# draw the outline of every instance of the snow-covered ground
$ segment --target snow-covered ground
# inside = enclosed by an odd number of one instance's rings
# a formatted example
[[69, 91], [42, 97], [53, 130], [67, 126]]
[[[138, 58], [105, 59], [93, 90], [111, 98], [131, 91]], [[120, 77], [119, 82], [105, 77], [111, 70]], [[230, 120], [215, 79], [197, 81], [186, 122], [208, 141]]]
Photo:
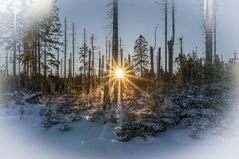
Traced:
[[[77, 159], [81, 158], [110, 159], [134, 158], [165, 159], [225, 159], [237, 159], [239, 155], [238, 149], [239, 143], [239, 137], [235, 135], [224, 135], [214, 134], [215, 130], [210, 130], [202, 135], [203, 137], [197, 141], [188, 136], [190, 130], [179, 128], [174, 128], [160, 134], [155, 138], [149, 138], [147, 142], [139, 138], [134, 139], [126, 143], [118, 142], [113, 134], [113, 127], [99, 122], [92, 122], [81, 119], [81, 121], [73, 123], [73, 130], [66, 132], [62, 132], [55, 128], [52, 128], [47, 130], [40, 126], [41, 118], [39, 117], [40, 105], [33, 105], [21, 106], [13, 103], [9, 103], [7, 108], [5, 105], [1, 105], [0, 110], [0, 158], [5, 159]], [[22, 110], [26, 110], [23, 116], [19, 115]]]

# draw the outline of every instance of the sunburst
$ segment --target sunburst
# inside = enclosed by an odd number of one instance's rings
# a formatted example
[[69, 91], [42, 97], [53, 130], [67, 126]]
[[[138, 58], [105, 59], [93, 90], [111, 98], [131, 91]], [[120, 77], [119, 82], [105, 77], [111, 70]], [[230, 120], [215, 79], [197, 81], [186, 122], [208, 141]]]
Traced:
[[141, 89], [135, 82], [135, 80], [148, 81], [148, 79], [134, 75], [134, 71], [132, 67], [125, 62], [123, 63], [121, 67], [119, 67], [114, 61], [113, 64], [114, 67], [111, 67], [110, 70], [106, 70], [107, 73], [108, 71], [108, 75], [106, 75], [106, 78], [109, 78], [109, 81], [104, 84], [106, 85], [108, 84], [112, 87], [110, 88], [115, 88], [113, 87], [117, 86], [119, 91], [118, 93], [119, 95], [118, 99], [118, 102], [121, 102], [121, 96], [123, 91], [130, 89], [134, 89], [140, 92], [141, 92], [142, 95], [147, 96], [148, 96], [148, 93]]

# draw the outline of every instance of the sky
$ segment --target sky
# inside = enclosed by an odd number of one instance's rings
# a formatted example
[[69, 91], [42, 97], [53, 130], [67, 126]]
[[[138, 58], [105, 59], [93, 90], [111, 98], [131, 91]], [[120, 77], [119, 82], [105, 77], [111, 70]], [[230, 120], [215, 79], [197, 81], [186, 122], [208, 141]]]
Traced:
[[[154, 32], [156, 25], [158, 25], [157, 40], [157, 47], [162, 47], [162, 59], [164, 59], [164, 16], [163, 9], [155, 1], [157, 0], [119, 0], [119, 35], [122, 39], [124, 54], [133, 54], [133, 49], [135, 41], [141, 33], [144, 36], [150, 45], [154, 45]], [[111, 2], [111, 0], [58, 0], [57, 4], [60, 9], [60, 17], [63, 24], [64, 22], [64, 18], [67, 17], [68, 30], [68, 52], [72, 51], [71, 44], [71, 39], [70, 39], [72, 28], [71, 24], [75, 22], [77, 35], [76, 36], [78, 48], [83, 41], [83, 29], [86, 27], [88, 44], [91, 34], [95, 33], [96, 41], [97, 51], [105, 52], [105, 38], [106, 36], [110, 37], [110, 31], [106, 26], [110, 23], [110, 19], [107, 19], [107, 13], [110, 9], [105, 6]], [[178, 54], [180, 49], [178, 37], [184, 37], [183, 45], [185, 54], [191, 53], [197, 46], [199, 56], [205, 56], [203, 21], [203, 7], [199, 5], [203, 3], [204, 0], [175, 0], [176, 6], [176, 40], [174, 56]], [[239, 21], [237, 20], [239, 15], [239, 0], [217, 0], [217, 53], [223, 56], [226, 61], [233, 56], [234, 49], [239, 52], [239, 31], [236, 30], [239, 28]], [[49, 0], [41, 0], [43, 1], [33, 0], [43, 7], [36, 7], [32, 10], [43, 11]], [[5, 63], [5, 52], [1, 47], [1, 58], [0, 56], [1, 65]], [[169, 12], [169, 27], [168, 40], [171, 36], [171, 16]], [[98, 54], [94, 56], [97, 60]]]
[[[149, 45], [154, 45], [154, 34], [155, 26], [159, 25], [157, 36], [157, 47], [161, 47], [164, 51], [164, 16], [162, 8], [153, 0], [119, 0], [119, 35], [122, 39], [123, 46], [125, 54], [133, 53], [134, 42], [141, 33], [149, 43]], [[61, 14], [61, 18], [67, 17], [69, 25], [73, 22], [77, 25], [78, 31], [78, 42], [82, 43], [83, 28], [87, 29], [88, 40], [92, 33], [94, 33], [96, 37], [96, 44], [99, 50], [104, 51], [105, 49], [105, 36], [110, 35], [105, 26], [110, 23], [110, 20], [106, 20], [107, 15], [106, 12], [110, 9], [105, 6], [112, 1], [108, 0], [58, 0], [58, 2]], [[204, 0], [176, 0], [176, 35], [175, 56], [179, 51], [179, 42], [178, 38], [184, 36], [184, 53], [190, 53], [197, 47], [199, 56], [205, 56], [203, 22], [203, 7], [199, 5], [202, 4]], [[239, 31], [236, 30], [239, 28], [239, 21], [237, 21], [239, 14], [239, 0], [218, 0], [217, 5], [217, 46], [218, 54], [223, 54], [224, 59], [227, 60], [233, 56], [233, 51], [235, 50], [239, 51]], [[169, 13], [169, 39], [171, 36], [171, 18]]]

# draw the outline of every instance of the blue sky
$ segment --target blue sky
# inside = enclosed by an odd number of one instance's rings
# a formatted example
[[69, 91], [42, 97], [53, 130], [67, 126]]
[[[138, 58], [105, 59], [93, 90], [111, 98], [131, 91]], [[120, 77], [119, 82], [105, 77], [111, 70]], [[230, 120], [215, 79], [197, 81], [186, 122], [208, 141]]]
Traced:
[[[141, 33], [149, 41], [149, 45], [154, 45], [154, 30], [157, 23], [159, 25], [157, 46], [164, 48], [164, 22], [162, 9], [154, 1], [156, 0], [119, 0], [119, 34], [122, 39], [124, 46], [125, 53], [133, 53], [133, 47], [136, 39]], [[96, 34], [96, 44], [100, 51], [104, 51], [105, 42], [105, 36], [108, 35], [105, 26], [110, 22], [104, 19], [107, 17], [106, 12], [107, 10], [106, 5], [112, 1], [109, 0], [58, 0], [62, 19], [66, 16], [68, 18], [68, 22], [74, 22], [78, 28], [78, 40], [81, 44], [82, 40], [83, 28], [87, 28], [88, 39], [91, 33]], [[199, 6], [204, 0], [176, 0], [176, 38], [177, 40], [180, 36], [184, 36], [184, 52], [189, 53], [198, 46], [198, 54], [203, 56], [205, 51], [204, 50], [203, 19], [203, 8]], [[217, 46], [218, 53], [223, 55], [226, 60], [233, 55], [233, 50], [239, 50], [239, 31], [237, 30], [239, 27], [239, 21], [237, 21], [239, 14], [239, 1], [235, 0], [218, 0], [217, 9], [217, 32], [218, 48]], [[179, 44], [176, 40], [175, 55], [179, 52]], [[170, 20], [169, 22], [169, 30], [171, 29]], [[172, 35], [169, 31], [169, 37]], [[169, 19], [171, 18], [169, 14]]]
[[[161, 7], [154, 2], [157, 0], [119, 0], [119, 34], [122, 39], [123, 46], [125, 54], [133, 54], [134, 43], [137, 37], [141, 34], [147, 39], [150, 45], [154, 45], [154, 30], [157, 23], [159, 27], [157, 37], [158, 40], [157, 47], [162, 47], [162, 50], [164, 50], [164, 15]], [[74, 22], [77, 27], [77, 45], [82, 44], [83, 28], [87, 28], [87, 33], [88, 43], [91, 34], [94, 33], [96, 38], [96, 45], [99, 51], [105, 52], [105, 36], [109, 34], [105, 26], [110, 23], [110, 20], [106, 20], [107, 14], [106, 15], [107, 10], [106, 5], [112, 1], [110, 0], [58, 0], [58, 5], [60, 9], [60, 14], [62, 22], [66, 16], [68, 20], [68, 33], [69, 37], [68, 42], [71, 43], [71, 23]], [[179, 49], [179, 43], [178, 38], [184, 35], [184, 53], [191, 53], [193, 49], [198, 48], [198, 56], [205, 56], [203, 22], [203, 9], [200, 5], [205, 0], [175, 0], [176, 4], [176, 35], [175, 56], [177, 56]], [[227, 60], [231, 57], [233, 57], [233, 51], [235, 50], [239, 52], [239, 23], [238, 19], [239, 13], [239, 0], [218, 0], [217, 9], [217, 46], [218, 54], [223, 54], [224, 59]], [[5, 51], [1, 47], [1, 55], [0, 59], [2, 65], [5, 63]], [[169, 38], [171, 35], [171, 18], [169, 14]], [[38, 3], [48, 2], [48, 0], [43, 0]], [[69, 52], [71, 49], [71, 44], [69, 44]], [[164, 51], [162, 57], [164, 60]]]

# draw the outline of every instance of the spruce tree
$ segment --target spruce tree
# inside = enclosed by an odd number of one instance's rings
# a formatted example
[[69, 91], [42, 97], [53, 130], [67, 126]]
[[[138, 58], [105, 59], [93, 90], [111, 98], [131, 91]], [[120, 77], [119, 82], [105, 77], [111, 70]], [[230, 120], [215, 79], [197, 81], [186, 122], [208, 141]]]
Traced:
[[60, 62], [56, 59], [55, 53], [61, 48], [62, 44], [61, 40], [60, 40], [63, 35], [62, 32], [62, 26], [60, 22], [59, 15], [59, 9], [54, 2], [50, 12], [49, 13], [42, 23], [41, 34], [41, 40], [42, 44], [41, 45], [43, 50], [44, 56], [44, 60], [42, 61], [45, 61], [43, 66], [44, 72], [45, 77], [46, 75], [46, 73], [50, 68], [51, 67], [57, 68]]
[[83, 78], [84, 82], [85, 82], [87, 74], [87, 69], [89, 60], [88, 62], [88, 56], [89, 48], [86, 42], [86, 31], [84, 28], [84, 38], [83, 43], [80, 49], [79, 56], [80, 54], [79, 59], [81, 64], [80, 69], [81, 72], [83, 72]]
[[134, 50], [135, 55], [133, 56], [134, 68], [137, 74], [138, 73], [139, 73], [141, 77], [145, 75], [145, 74], [148, 70], [149, 62], [149, 57], [147, 53], [148, 53], [148, 43], [142, 35], [140, 35], [138, 39], [137, 39], [135, 43]]

